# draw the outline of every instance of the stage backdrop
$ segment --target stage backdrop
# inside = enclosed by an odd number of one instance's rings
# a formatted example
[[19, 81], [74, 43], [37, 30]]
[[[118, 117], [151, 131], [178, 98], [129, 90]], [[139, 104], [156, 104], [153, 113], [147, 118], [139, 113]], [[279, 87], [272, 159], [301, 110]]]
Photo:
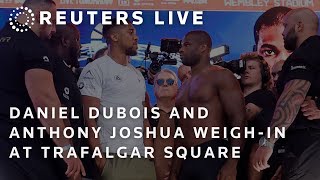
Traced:
[[[85, 10], [94, 9], [99, 11], [106, 10], [113, 10], [113, 15], [118, 10], [126, 10], [130, 16], [133, 10], [143, 10], [143, 24], [136, 26], [138, 37], [139, 35], [139, 51], [138, 55], [132, 58], [132, 65], [137, 66], [143, 65], [149, 66], [150, 60], [144, 62], [144, 52], [149, 42], [152, 44], [151, 51], [159, 51], [160, 40], [163, 38], [176, 38], [181, 39], [188, 31], [200, 29], [209, 32], [213, 40], [213, 46], [216, 47], [227, 44], [230, 48], [230, 53], [222, 58], [226, 61], [239, 58], [241, 53], [252, 51], [255, 44], [253, 33], [253, 28], [256, 20], [264, 11], [272, 7], [279, 6], [287, 6], [292, 8], [303, 7], [307, 7], [315, 10], [320, 16], [320, 0], [254, 0], [250, 1], [238, 0], [60, 0], [56, 0], [59, 9], [67, 10], [67, 14], [73, 11]], [[81, 32], [82, 54], [80, 61], [81, 65], [84, 66], [87, 58], [91, 57], [99, 49], [106, 46], [105, 41], [102, 37], [101, 32], [102, 32], [101, 17], [97, 16], [95, 17], [96, 24], [90, 25], [88, 16], [84, 16], [82, 24], [77, 26]], [[173, 25], [154, 25], [154, 11], [159, 9], [161, 20], [168, 20], [168, 10], [180, 11], [184, 11], [203, 10], [203, 25], [192, 25], [191, 11], [186, 25], [177, 24], [178, 18], [174, 15]], [[19, 7], [24, 0], [0, 0], [0, 28], [8, 21], [8, 19], [13, 8]], [[155, 102], [152, 86], [147, 85], [147, 89], [151, 97], [152, 104]], [[163, 68], [169, 68], [175, 71], [180, 64], [180, 62], [175, 66], [163, 66]]]

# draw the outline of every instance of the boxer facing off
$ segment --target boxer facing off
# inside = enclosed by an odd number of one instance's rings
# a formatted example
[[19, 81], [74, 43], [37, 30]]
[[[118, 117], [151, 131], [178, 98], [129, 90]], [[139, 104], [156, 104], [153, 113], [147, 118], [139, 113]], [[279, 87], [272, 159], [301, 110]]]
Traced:
[[[243, 128], [246, 124], [244, 119], [245, 111], [244, 98], [239, 83], [230, 71], [219, 66], [214, 66], [210, 65], [210, 53], [212, 45], [212, 41], [210, 35], [204, 31], [190, 31], [184, 38], [180, 52], [182, 63], [187, 66], [191, 66], [191, 78], [186, 81], [180, 88], [176, 101], [176, 105], [180, 112], [183, 107], [193, 107], [196, 109], [200, 106], [208, 109], [209, 114], [206, 119], [181, 119], [177, 122], [184, 134], [184, 139], [175, 139], [175, 147], [183, 146], [188, 148], [193, 147], [201, 147], [202, 156], [208, 147], [212, 148], [215, 155], [220, 147], [242, 147], [244, 143], [244, 139], [233, 139], [231, 138], [227, 141], [223, 139], [213, 139], [210, 137], [211, 133], [211, 127], [219, 127], [221, 129], [226, 126], [231, 127], [240, 127], [243, 134]], [[185, 180], [192, 179], [199, 179], [203, 180], [210, 179], [236, 179], [236, 170], [238, 159], [233, 159], [229, 149], [228, 159], [218, 158], [206, 158], [202, 157], [195, 159], [191, 158], [188, 153], [186, 160], [174, 158], [171, 174], [171, 179], [181, 179]], [[193, 127], [210, 127], [205, 138], [195, 138], [193, 131]]]

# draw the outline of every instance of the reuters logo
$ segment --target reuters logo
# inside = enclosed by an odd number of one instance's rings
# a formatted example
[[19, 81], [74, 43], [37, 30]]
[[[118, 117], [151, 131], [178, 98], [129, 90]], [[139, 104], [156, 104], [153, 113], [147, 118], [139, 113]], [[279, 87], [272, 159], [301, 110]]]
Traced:
[[[10, 13], [9, 24], [11, 25], [12, 29], [17, 31], [18, 32], [25, 32], [34, 25], [35, 17], [34, 19], [34, 14], [32, 10], [30, 8], [21, 6], [20, 8], [18, 7], [12, 11], [11, 15]], [[19, 20], [21, 22], [18, 22], [18, 18], [20, 17], [21, 15], [21, 17]]]

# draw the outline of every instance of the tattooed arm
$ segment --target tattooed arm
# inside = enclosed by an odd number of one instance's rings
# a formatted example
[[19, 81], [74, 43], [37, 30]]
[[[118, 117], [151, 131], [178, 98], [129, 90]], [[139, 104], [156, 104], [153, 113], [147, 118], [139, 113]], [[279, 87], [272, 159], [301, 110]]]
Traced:
[[289, 81], [286, 85], [277, 103], [271, 124], [270, 138], [269, 141], [274, 144], [277, 140], [275, 137], [275, 127], [284, 127], [287, 129], [293, 122], [295, 118], [299, 111], [300, 107], [302, 104], [311, 85], [309, 81], [297, 79], [296, 79]]
[[[275, 127], [285, 127], [286, 129], [291, 125], [299, 111], [300, 107], [304, 101], [304, 100], [309, 89], [311, 84], [309, 81], [303, 80], [295, 79], [290, 81], [286, 84], [285, 88], [278, 101], [275, 110], [273, 118], [271, 124], [271, 136], [269, 140], [271, 143], [275, 143], [277, 140], [274, 135]], [[256, 152], [255, 157], [252, 163], [253, 167], [259, 172], [264, 169], [269, 168], [268, 161], [271, 156], [273, 152], [273, 148], [268, 147], [264, 146], [260, 146]]]

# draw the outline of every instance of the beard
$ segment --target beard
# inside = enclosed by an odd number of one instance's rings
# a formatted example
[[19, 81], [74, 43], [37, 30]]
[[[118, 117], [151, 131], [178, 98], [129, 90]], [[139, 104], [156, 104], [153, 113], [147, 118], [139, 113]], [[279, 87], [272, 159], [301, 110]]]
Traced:
[[287, 35], [284, 39], [284, 45], [285, 49], [289, 50], [290, 51], [294, 51], [296, 48], [297, 41], [298, 39], [295, 33], [295, 31], [293, 27], [292, 29], [290, 29]]
[[192, 55], [189, 57], [183, 57], [182, 60], [183, 65], [190, 66], [190, 67], [194, 66], [198, 64], [200, 60], [200, 55], [192, 54], [194, 55]]
[[39, 34], [39, 38], [42, 40], [50, 40], [52, 35], [51, 33], [49, 34], [44, 33], [46, 32], [40, 32]]
[[80, 51], [76, 48], [70, 47], [70, 59], [68, 64], [72, 66], [73, 67], [79, 68], [77, 67], [81, 66], [79, 64], [78, 58], [80, 57]]
[[193, 64], [192, 59], [190, 58], [185, 58], [185, 56], [182, 60], [182, 64], [186, 66], [192, 66]]
[[71, 60], [70, 64], [72, 67], [79, 68], [80, 67], [78, 59], [78, 57], [72, 57]]
[[42, 40], [50, 40], [52, 36], [53, 35], [51, 31], [49, 33], [48, 30], [46, 28], [48, 27], [44, 25], [43, 24], [40, 28], [39, 33], [39, 38]]
[[125, 53], [126, 53], [127, 56], [136, 56], [138, 54], [136, 49], [133, 47], [129, 48], [127, 48]]

